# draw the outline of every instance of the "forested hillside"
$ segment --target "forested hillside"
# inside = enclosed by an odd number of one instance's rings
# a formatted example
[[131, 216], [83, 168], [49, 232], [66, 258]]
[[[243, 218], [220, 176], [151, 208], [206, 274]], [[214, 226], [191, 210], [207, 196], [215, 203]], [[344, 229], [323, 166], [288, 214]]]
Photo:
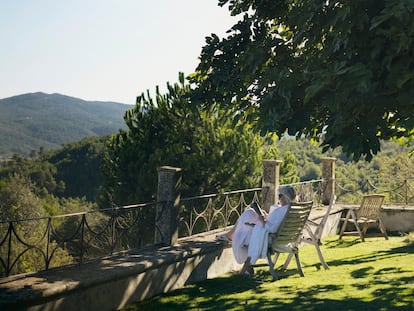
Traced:
[[409, 148], [401, 145], [394, 141], [381, 141], [381, 151], [373, 157], [372, 161], [367, 161], [361, 160], [357, 162], [346, 156], [340, 148], [323, 153], [321, 148], [310, 140], [304, 139], [299, 140], [291, 139], [284, 139], [277, 142], [277, 147], [281, 155], [290, 152], [295, 156], [295, 166], [301, 181], [316, 179], [321, 178], [322, 174], [321, 169], [321, 158], [327, 156], [336, 158], [335, 170], [337, 184], [345, 189], [362, 189], [366, 183], [368, 181], [379, 189], [393, 189], [404, 182], [405, 180], [414, 178], [414, 161], [409, 155]]
[[52, 195], [59, 198], [84, 198], [89, 201], [94, 202], [102, 183], [101, 162], [105, 149], [108, 136], [100, 136], [86, 138], [74, 143], [67, 144], [61, 148], [42, 153], [33, 153], [31, 158], [24, 157], [16, 154], [9, 160], [3, 163], [0, 167], [0, 190], [1, 188], [1, 181], [13, 176], [19, 175], [29, 179], [33, 183], [36, 188], [36, 192], [42, 196]]
[[47, 94], [38, 92], [0, 99], [0, 160], [9, 158], [14, 154], [29, 156], [31, 152], [41, 149], [48, 150], [60, 148], [63, 144], [78, 141], [85, 137], [106, 135], [111, 133], [115, 133], [121, 128], [126, 128], [122, 117], [129, 106], [120, 103], [110, 102], [88, 101], [59, 94]]

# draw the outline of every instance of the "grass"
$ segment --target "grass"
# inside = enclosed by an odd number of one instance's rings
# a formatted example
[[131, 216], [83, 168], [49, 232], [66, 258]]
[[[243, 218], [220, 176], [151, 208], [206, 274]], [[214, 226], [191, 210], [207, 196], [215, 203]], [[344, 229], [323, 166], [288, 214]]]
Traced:
[[[128, 305], [124, 310], [215, 310], [273, 310], [277, 309], [302, 310], [414, 310], [414, 234], [399, 236], [391, 236], [388, 241], [383, 238], [367, 238], [364, 243], [355, 237], [344, 237], [341, 241], [336, 237], [325, 238], [322, 252], [331, 269], [325, 271], [320, 264], [313, 246], [301, 247], [300, 254], [305, 276], [301, 278], [296, 272], [293, 259], [287, 271], [278, 271], [279, 280], [273, 282], [267, 267], [257, 267], [253, 277], [230, 273], [222, 277], [208, 280], [134, 304]], [[282, 264], [285, 257], [280, 256], [278, 263]]]

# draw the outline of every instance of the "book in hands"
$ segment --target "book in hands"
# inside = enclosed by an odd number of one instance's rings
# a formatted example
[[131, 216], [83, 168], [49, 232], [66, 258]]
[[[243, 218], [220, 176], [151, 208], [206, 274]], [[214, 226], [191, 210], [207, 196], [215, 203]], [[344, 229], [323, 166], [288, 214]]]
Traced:
[[261, 209], [257, 203], [253, 201], [250, 205], [257, 214], [263, 219], [265, 218], [265, 214], [263, 210]]

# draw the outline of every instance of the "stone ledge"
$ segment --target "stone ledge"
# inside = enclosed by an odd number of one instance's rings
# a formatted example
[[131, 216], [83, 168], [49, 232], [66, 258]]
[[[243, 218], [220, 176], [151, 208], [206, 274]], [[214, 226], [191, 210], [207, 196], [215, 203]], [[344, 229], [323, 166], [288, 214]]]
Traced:
[[387, 231], [402, 232], [414, 232], [414, 207], [410, 206], [383, 206], [381, 213], [381, 218]]
[[181, 239], [178, 245], [170, 247], [163, 247], [134, 250], [129, 252], [80, 265], [21, 275], [0, 279], [0, 310], [102, 310], [111, 310], [118, 309], [133, 301], [141, 300], [209, 278], [213, 278], [239, 268], [232, 255], [231, 247], [214, 241], [215, 231], [188, 239]]

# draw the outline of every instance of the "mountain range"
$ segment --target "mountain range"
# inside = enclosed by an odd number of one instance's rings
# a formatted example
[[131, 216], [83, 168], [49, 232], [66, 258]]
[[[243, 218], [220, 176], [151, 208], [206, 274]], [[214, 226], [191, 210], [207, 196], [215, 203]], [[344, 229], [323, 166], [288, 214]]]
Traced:
[[28, 156], [33, 150], [37, 151], [41, 148], [48, 150], [61, 148], [63, 144], [74, 142], [86, 137], [107, 135], [126, 128], [123, 118], [125, 111], [133, 106], [120, 103], [99, 101], [88, 101], [60, 94], [48, 94], [40, 92], [36, 92], [0, 99], [0, 160], [9, 158], [14, 154]]

